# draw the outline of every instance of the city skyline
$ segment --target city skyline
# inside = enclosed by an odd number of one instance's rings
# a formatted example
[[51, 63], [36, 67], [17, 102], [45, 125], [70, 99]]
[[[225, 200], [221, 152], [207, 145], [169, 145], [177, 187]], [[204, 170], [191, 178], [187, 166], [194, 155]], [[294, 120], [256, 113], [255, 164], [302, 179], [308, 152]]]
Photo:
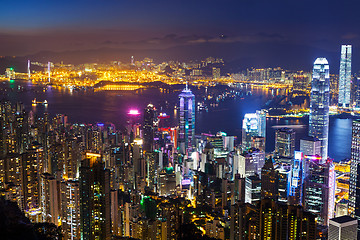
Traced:
[[303, 1], [267, 0], [251, 1], [221, 0], [173, 1], [69, 0], [32, 2], [20, 0], [1, 4], [0, 27], [0, 221], [1, 239], [105, 240], [116, 239], [161, 240], [241, 240], [256, 239], [323, 240], [360, 239], [360, 71], [360, 30], [355, 26], [360, 20], [357, 10], [360, 4], [352, 0], [341, 2], [335, 0]]
[[[273, 2], [261, 1], [254, 3], [247, 1], [240, 2], [231, 0], [219, 5], [218, 0], [174, 3], [159, 1], [150, 3], [145, 1], [128, 2], [109, 0], [103, 3], [98, 1], [82, 2], [63, 1], [56, 3], [18, 1], [18, 4], [3, 3], [3, 7], [8, 10], [0, 17], [0, 35], [0, 56], [15, 56], [34, 55], [38, 58], [45, 57], [52, 61], [61, 55], [65, 62], [83, 62], [87, 59], [112, 60], [119, 59], [123, 61], [133, 56], [138, 59], [147, 56], [160, 60], [184, 60], [197, 59], [211, 55], [223, 58], [230, 62], [245, 66], [266, 67], [282, 66], [295, 69], [309, 67], [308, 62], [313, 61], [318, 56], [326, 56], [332, 66], [339, 60], [338, 46], [342, 44], [353, 44], [354, 50], [358, 48], [359, 32], [348, 24], [359, 20], [357, 14], [351, 14], [354, 8], [347, 3], [339, 5], [334, 1], [318, 1], [309, 5], [309, 1], [294, 2], [278, 1]], [[354, 51], [354, 70], [359, 71], [357, 62], [360, 53]], [[337, 63], [332, 69], [338, 69]], [[93, 13], [99, 18], [92, 18]]]

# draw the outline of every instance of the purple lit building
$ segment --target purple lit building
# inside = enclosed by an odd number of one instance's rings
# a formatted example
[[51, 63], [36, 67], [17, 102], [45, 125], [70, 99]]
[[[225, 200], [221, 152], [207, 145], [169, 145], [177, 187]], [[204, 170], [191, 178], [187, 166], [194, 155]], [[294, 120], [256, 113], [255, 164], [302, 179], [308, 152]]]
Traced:
[[186, 84], [186, 87], [179, 96], [180, 102], [180, 112], [179, 133], [179, 137], [178, 141], [180, 149], [180, 153], [185, 154], [191, 149], [193, 144], [195, 133], [195, 97]]

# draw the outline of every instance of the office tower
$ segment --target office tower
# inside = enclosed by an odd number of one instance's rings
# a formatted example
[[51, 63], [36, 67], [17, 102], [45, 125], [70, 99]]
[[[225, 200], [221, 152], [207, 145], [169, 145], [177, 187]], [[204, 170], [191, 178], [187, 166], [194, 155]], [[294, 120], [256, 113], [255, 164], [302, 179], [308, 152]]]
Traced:
[[244, 152], [234, 159], [234, 174], [240, 174], [241, 177], [250, 176], [256, 174], [260, 175], [261, 174], [261, 170], [264, 165], [265, 161], [265, 153], [261, 151], [258, 149], [248, 149], [250, 150]]
[[343, 216], [331, 219], [330, 218], [329, 225], [328, 236], [328, 240], [356, 240], [357, 238], [357, 234], [358, 220], [349, 216]]
[[[64, 167], [63, 176], [66, 179], [77, 179], [79, 175], [79, 169], [81, 160], [81, 156], [79, 143], [78, 143], [76, 138], [72, 138], [74, 139], [66, 139], [66, 141], [62, 144], [63, 146]], [[49, 155], [53, 156], [52, 154]]]
[[235, 139], [235, 137], [233, 136], [222, 136], [223, 140], [223, 148], [225, 151], [229, 151], [230, 152], [234, 151]]
[[154, 144], [154, 136], [156, 129], [156, 124], [155, 124], [157, 120], [156, 111], [155, 107], [151, 104], [148, 104], [144, 111], [144, 116], [143, 135], [143, 150], [147, 152], [151, 152], [153, 150]]
[[195, 96], [188, 87], [187, 83], [186, 86], [179, 96], [180, 102], [180, 108], [179, 137], [178, 142], [179, 140], [180, 153], [187, 154], [189, 149], [191, 149], [194, 142], [195, 132]]
[[61, 182], [60, 187], [60, 192], [61, 212], [62, 228], [65, 240], [75, 240], [80, 239], [80, 195], [79, 182], [76, 180], [69, 180]]
[[317, 137], [321, 142], [321, 157], [324, 162], [327, 158], [328, 147], [329, 115], [329, 68], [328, 61], [324, 58], [317, 58], [314, 63], [312, 84], [310, 100], [309, 130], [309, 135], [313, 137]]
[[[356, 219], [360, 220], [360, 121], [354, 120], [352, 124], [352, 131], [351, 154], [351, 160], [350, 173], [349, 196], [349, 214]], [[360, 229], [358, 227], [358, 234]]]
[[20, 186], [21, 182], [21, 156], [18, 154], [10, 154], [5, 157], [0, 158], [0, 187], [4, 187], [4, 185], [8, 183], [12, 183]]
[[308, 136], [300, 140], [300, 151], [306, 156], [314, 156], [316, 155], [321, 156], [321, 141], [314, 137], [312, 137]]
[[266, 151], [265, 146], [265, 142], [266, 138], [265, 137], [255, 136], [253, 138], [252, 136], [252, 141], [251, 148], [255, 148], [260, 150], [261, 151], [265, 152]]
[[339, 107], [349, 107], [350, 105], [351, 79], [351, 64], [352, 46], [350, 45], [342, 45], [341, 48], [340, 71], [339, 69], [339, 90], [338, 103]]
[[45, 222], [50, 222], [56, 225], [57, 226], [59, 225], [60, 213], [60, 205], [59, 190], [58, 183], [55, 178], [48, 173], [42, 173], [40, 179], [40, 205], [42, 213], [42, 221]]
[[278, 181], [279, 180], [278, 171], [275, 170], [275, 163], [271, 157], [266, 160], [261, 172], [261, 197], [264, 198], [271, 198], [277, 200], [279, 192], [278, 189], [279, 188]]
[[311, 74], [310, 73], [306, 73], [302, 71], [298, 72], [292, 76], [293, 78], [293, 90], [297, 91], [301, 91], [303, 92], [307, 90], [311, 78]]
[[43, 156], [43, 152], [42, 148], [37, 145], [32, 145], [28, 151], [21, 155], [21, 160], [22, 164], [21, 165], [21, 184], [22, 188], [23, 204], [23, 208], [27, 214], [32, 214], [36, 219], [39, 215], [33, 213], [37, 212], [40, 213], [40, 186], [39, 184], [40, 180], [40, 176], [43, 172], [43, 163], [44, 161]]
[[241, 203], [237, 203], [231, 206], [230, 217], [231, 215], [230, 226], [230, 240], [260, 239], [273, 240], [273, 239], [280, 240], [286, 239], [293, 240], [303, 239], [304, 240], [311, 240], [316, 239], [316, 225], [315, 216], [311, 213], [304, 211], [301, 206], [290, 206], [292, 205], [278, 203], [272, 199], [262, 199], [258, 205], [245, 204]]
[[253, 203], [260, 200], [261, 198], [261, 181], [258, 175], [251, 175], [253, 176], [246, 177], [245, 180], [245, 203]]
[[221, 75], [220, 72], [220, 68], [214, 67], [212, 69], [212, 75], [213, 79], [219, 79]]
[[316, 223], [313, 213], [305, 212], [303, 208], [299, 206], [294, 206], [283, 204], [278, 204], [275, 200], [271, 199], [262, 199], [260, 205], [260, 225], [259, 223], [260, 229], [260, 239], [272, 240], [273, 239], [289, 239], [293, 240], [300, 239], [306, 239], [308, 240], [315, 239]]
[[288, 203], [289, 191], [290, 191], [291, 175], [292, 171], [291, 170], [291, 164], [280, 164], [276, 169], [276, 170], [278, 173], [278, 201], [284, 203]]
[[233, 205], [231, 205], [230, 214], [231, 218], [230, 219], [230, 240], [258, 239], [259, 239], [259, 219], [258, 206], [253, 205], [249, 203], [245, 204], [241, 202], [237, 202]]
[[245, 151], [252, 147], [253, 136], [254, 137], [263, 137], [265, 140], [266, 134], [266, 114], [264, 110], [260, 110], [262, 111], [255, 111], [257, 112], [253, 114], [247, 113], [249, 114], [245, 114], [242, 126], [242, 147], [243, 151]]
[[282, 128], [277, 130], [276, 129], [275, 138], [275, 152], [278, 156], [291, 158], [294, 156], [295, 146], [295, 131], [292, 129], [286, 128]]
[[81, 239], [91, 239], [89, 240], [98, 239], [110, 239], [111, 235], [110, 204], [110, 177], [109, 170], [104, 168], [104, 164], [102, 161], [100, 154], [90, 153], [86, 153], [86, 157], [82, 162], [80, 169], [80, 223]]
[[360, 108], [360, 79], [359, 75], [355, 75], [357, 76], [354, 76], [353, 81], [355, 89], [355, 95], [351, 98], [355, 99], [355, 105], [356, 103], [355, 107], [357, 108]]
[[17, 154], [11, 154], [4, 157], [0, 157], [0, 187], [3, 191], [2, 194], [4, 195], [6, 200], [10, 200], [16, 202], [21, 210], [23, 210], [22, 184], [21, 173], [21, 155]]
[[348, 201], [347, 199], [344, 199], [340, 200], [340, 201], [336, 203], [335, 208], [335, 216], [338, 217], [344, 216], [349, 214], [348, 211]]
[[144, 171], [145, 169], [145, 173], [146, 173], [144, 177], [146, 178], [146, 183], [149, 188], [150, 189], [154, 191], [157, 189], [155, 189], [158, 181], [157, 174], [158, 176], [157, 172], [158, 168], [157, 167], [156, 154], [154, 153], [146, 153], [145, 156], [145, 161], [146, 165]]
[[290, 204], [293, 205], [302, 205], [303, 193], [304, 171], [304, 157], [302, 152], [296, 151], [295, 154], [292, 166], [291, 176], [290, 187], [289, 196]]
[[304, 184], [304, 209], [317, 215], [316, 216], [318, 225], [327, 226], [329, 222], [327, 221], [334, 217], [335, 197], [335, 176], [334, 165], [329, 158], [325, 163], [322, 163], [320, 157], [308, 156], [310, 157], [305, 157], [306, 161]]
[[232, 198], [232, 204], [238, 201], [239, 202], [244, 203], [245, 201], [245, 178], [241, 178], [240, 175], [236, 174], [234, 180], [234, 186], [232, 190], [233, 191]]
[[11, 80], [15, 79], [15, 72], [14, 68], [6, 68], [5, 74], [6, 78], [9, 78], [7, 79]]

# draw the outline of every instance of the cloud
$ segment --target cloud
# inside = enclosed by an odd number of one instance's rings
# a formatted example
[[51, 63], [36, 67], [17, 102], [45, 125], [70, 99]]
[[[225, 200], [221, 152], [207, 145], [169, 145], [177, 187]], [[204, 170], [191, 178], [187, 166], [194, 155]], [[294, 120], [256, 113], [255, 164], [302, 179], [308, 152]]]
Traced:
[[116, 41], [106, 40], [104, 41], [100, 44], [105, 45], [110, 45], [116, 44], [120, 43]]
[[214, 37], [215, 36], [199, 35], [186, 35], [180, 36], [176, 34], [169, 34], [162, 37], [158, 37], [146, 39], [139, 41], [128, 41], [122, 43], [125, 45], [146, 45], [150, 47], [165, 47], [181, 45], [189, 45], [209, 43], [219, 43], [223, 44], [232, 43], [247, 43], [270, 42], [274, 42], [285, 41], [287, 38], [282, 35], [275, 33], [264, 33], [262, 32], [257, 34], [251, 35], [246, 35], [230, 36], [222, 35]]
[[344, 35], [340, 38], [347, 40], [351, 40], [358, 39], [360, 36], [359, 34], [351, 33], [349, 33]]

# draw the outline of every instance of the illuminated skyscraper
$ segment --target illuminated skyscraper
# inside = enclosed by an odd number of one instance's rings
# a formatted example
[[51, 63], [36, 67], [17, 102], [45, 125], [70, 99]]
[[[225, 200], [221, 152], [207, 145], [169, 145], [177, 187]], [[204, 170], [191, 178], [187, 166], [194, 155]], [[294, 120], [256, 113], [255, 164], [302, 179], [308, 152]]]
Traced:
[[[352, 128], [352, 132], [351, 155], [350, 178], [349, 193], [349, 214], [356, 219], [360, 220], [360, 121], [356, 120], [357, 121], [353, 121]], [[358, 232], [359, 234], [359, 227]]]
[[323, 161], [327, 160], [328, 146], [329, 117], [329, 90], [330, 86], [329, 71], [329, 67], [328, 62], [326, 58], [317, 58], [314, 63], [312, 84], [310, 102], [309, 130], [309, 135], [313, 137], [317, 137], [321, 142], [321, 156]]
[[262, 110], [260, 111], [255, 111], [257, 112], [253, 114], [247, 113], [249, 114], [245, 114], [242, 127], [242, 147], [243, 151], [245, 151], [252, 147], [252, 143], [253, 137], [264, 137], [265, 139], [266, 133], [266, 113]]
[[351, 64], [352, 46], [350, 45], [342, 45], [341, 48], [340, 73], [339, 71], [339, 90], [338, 105], [341, 107], [349, 107], [350, 103], [351, 81]]
[[305, 176], [304, 181], [304, 209], [317, 215], [317, 222], [319, 225], [326, 226], [329, 224], [329, 219], [334, 218], [335, 194], [335, 176], [334, 165], [329, 158], [325, 163], [321, 163], [320, 157], [314, 156], [306, 156], [305, 159], [306, 165], [304, 173]]
[[193, 93], [191, 92], [186, 83], [186, 88], [183, 90], [179, 96], [180, 102], [180, 109], [179, 138], [179, 142], [180, 152], [184, 154], [186, 153], [188, 149], [192, 147], [194, 139], [195, 133], [195, 97]]
[[276, 130], [275, 137], [275, 153], [280, 156], [285, 157], [292, 157], [294, 156], [295, 146], [295, 132], [293, 129], [287, 128], [283, 128]]
[[156, 109], [155, 108], [152, 104], [148, 104], [144, 111], [144, 117], [143, 136], [143, 150], [150, 152], [153, 150], [154, 140], [155, 123], [157, 119], [156, 113]]
[[23, 202], [23, 208], [27, 214], [31, 214], [33, 216], [37, 215], [33, 213], [40, 211], [40, 191], [39, 182], [41, 173], [44, 173], [43, 169], [44, 161], [43, 148], [38, 145], [34, 144], [28, 149], [29, 150], [22, 155], [21, 160], [22, 164], [21, 169], [22, 169], [21, 174], [21, 180], [22, 178], [21, 186], [27, 186], [22, 188]]
[[300, 140], [300, 151], [303, 152], [304, 155], [321, 155], [321, 140], [320, 142], [317, 138], [311, 137], [308, 136]]
[[270, 158], [266, 159], [266, 161], [262, 169], [261, 174], [261, 194], [262, 198], [271, 198], [276, 200], [278, 199], [279, 191], [279, 174], [276, 170], [274, 165], [275, 165], [274, 159], [270, 157]]
[[40, 205], [42, 213], [42, 220], [45, 222], [50, 222], [56, 225], [58, 225], [60, 217], [60, 208], [58, 188], [58, 183], [55, 178], [48, 173], [42, 173], [40, 179]]
[[244, 151], [238, 158], [238, 162], [234, 164], [234, 172], [240, 174], [241, 177], [250, 176], [255, 174], [260, 175], [261, 175], [261, 171], [264, 165], [265, 161], [265, 154], [264, 152], [259, 150], [260, 149], [253, 149], [253, 148], [246, 151]]
[[331, 240], [355, 239], [357, 239], [357, 234], [358, 220], [350, 217], [351, 216], [343, 216], [335, 218], [334, 218], [329, 221], [329, 226], [328, 239]]
[[294, 157], [294, 161], [292, 165], [291, 176], [290, 187], [289, 196], [290, 204], [295, 205], [302, 205], [303, 193], [304, 171], [304, 157], [302, 152], [296, 151]]
[[80, 224], [81, 240], [110, 239], [111, 228], [110, 211], [110, 177], [109, 170], [104, 168], [104, 164], [101, 159], [101, 154], [87, 153], [85, 158], [82, 162], [80, 169]]
[[71, 240], [80, 239], [80, 203], [79, 182], [76, 180], [61, 181], [60, 190], [61, 212], [62, 228], [64, 236], [64, 240]]

